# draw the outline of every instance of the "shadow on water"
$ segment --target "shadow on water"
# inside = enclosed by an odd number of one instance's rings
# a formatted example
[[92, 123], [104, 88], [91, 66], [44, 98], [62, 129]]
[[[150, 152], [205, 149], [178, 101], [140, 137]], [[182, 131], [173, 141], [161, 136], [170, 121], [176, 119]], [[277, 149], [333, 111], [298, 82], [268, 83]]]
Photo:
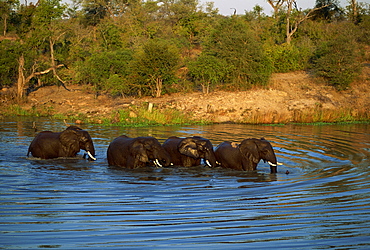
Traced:
[[[98, 160], [93, 162], [82, 159], [82, 152], [77, 158], [45, 160], [26, 157], [28, 146], [35, 134], [32, 124], [35, 119], [16, 119], [4, 119], [0, 132], [0, 228], [0, 247], [5, 249], [24, 248], [65, 248], [69, 249], [84, 248], [154, 248], [158, 249], [197, 248], [201, 247], [214, 249], [237, 248], [334, 248], [339, 249], [370, 248], [370, 226], [370, 143], [369, 124], [311, 126], [307, 125], [267, 126], [255, 126], [228, 124], [207, 126], [138, 128], [104, 127], [96, 125], [81, 125], [93, 138]], [[112, 139], [123, 134], [130, 136], [155, 136], [161, 143], [171, 135], [181, 136], [198, 135], [210, 139], [214, 146], [226, 140], [238, 142], [247, 138], [265, 138], [271, 142], [279, 162], [283, 163], [276, 174], [271, 174], [268, 164], [260, 162], [256, 171], [246, 172], [201, 166], [189, 168], [184, 167], [128, 169], [108, 166], [106, 159], [106, 150]], [[61, 131], [65, 128], [63, 123], [46, 119], [36, 119], [39, 130]]]

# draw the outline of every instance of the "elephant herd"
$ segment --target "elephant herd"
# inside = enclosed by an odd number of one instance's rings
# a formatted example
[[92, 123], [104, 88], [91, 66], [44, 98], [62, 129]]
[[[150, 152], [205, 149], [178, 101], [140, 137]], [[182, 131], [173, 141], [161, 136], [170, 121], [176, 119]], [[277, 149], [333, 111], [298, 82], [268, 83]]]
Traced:
[[[110, 144], [107, 150], [107, 159], [109, 165], [123, 167], [131, 169], [147, 166], [166, 167], [174, 165], [188, 167], [200, 165], [202, 159], [207, 166], [212, 167], [220, 167], [248, 171], [256, 170], [259, 161], [269, 162], [271, 173], [276, 173], [278, 164], [273, 148], [270, 143], [263, 138], [259, 139], [253, 138], [245, 139], [239, 144], [227, 141], [220, 144], [214, 149], [212, 143], [207, 139], [197, 136], [183, 138], [175, 137], [170, 137], [161, 145], [157, 139], [153, 137], [139, 137], [133, 138], [123, 135], [114, 139]], [[96, 160], [95, 155], [95, 151], [92, 139], [88, 132], [76, 126], [70, 126], [62, 132], [57, 132], [45, 131], [41, 132], [34, 138], [29, 147], [27, 157], [31, 153], [33, 157], [48, 159], [62, 157], [74, 157], [81, 149], [86, 151], [84, 158], [87, 156], [89, 160]]]

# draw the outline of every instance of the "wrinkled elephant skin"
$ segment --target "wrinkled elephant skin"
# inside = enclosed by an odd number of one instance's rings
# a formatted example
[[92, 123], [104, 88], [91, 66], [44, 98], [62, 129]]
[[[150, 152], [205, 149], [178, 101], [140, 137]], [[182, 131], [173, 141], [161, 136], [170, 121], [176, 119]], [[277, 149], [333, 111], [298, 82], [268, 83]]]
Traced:
[[188, 167], [200, 165], [202, 158], [209, 167], [216, 167], [216, 159], [213, 148], [212, 143], [207, 139], [197, 136], [192, 137], [181, 138], [177, 137], [171, 137], [166, 140], [162, 145], [164, 149], [168, 152], [171, 157], [171, 161], [173, 165], [183, 166]]
[[143, 167], [147, 165], [154, 165], [158, 167], [169, 166], [170, 164], [170, 158], [166, 151], [162, 147], [156, 138], [152, 137], [141, 137], [131, 138], [123, 135], [114, 139], [110, 144], [108, 148], [107, 153], [108, 164], [114, 166], [118, 166], [127, 168], [131, 169]]
[[273, 149], [271, 145], [268, 141], [263, 138], [259, 139], [252, 138], [243, 140], [240, 144], [236, 144], [231, 142], [224, 142], [217, 146], [215, 152], [217, 161], [221, 166], [221, 167], [234, 169], [238, 170], [251, 171], [256, 170], [258, 164], [261, 159], [270, 164], [270, 169], [271, 173], [276, 173], [278, 163]]
[[34, 139], [31, 143], [28, 150], [27, 157], [31, 153], [33, 157], [38, 157], [44, 159], [49, 159], [61, 157], [75, 157], [80, 150], [80, 149], [85, 150], [89, 157], [89, 160], [95, 160], [95, 150], [92, 139], [88, 132], [76, 126], [69, 126], [65, 131], [59, 132], [44, 131], [39, 133]]

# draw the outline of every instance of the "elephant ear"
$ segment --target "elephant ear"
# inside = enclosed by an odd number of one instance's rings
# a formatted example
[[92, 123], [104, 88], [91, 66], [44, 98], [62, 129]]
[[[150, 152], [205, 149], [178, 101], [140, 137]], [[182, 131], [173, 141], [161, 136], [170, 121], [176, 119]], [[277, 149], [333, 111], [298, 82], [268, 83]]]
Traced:
[[138, 145], [133, 146], [132, 151], [133, 155], [139, 162], [143, 162], [145, 163], [149, 161], [149, 159], [145, 147], [144, 149], [144, 145], [140, 143], [136, 144]]
[[199, 158], [200, 156], [198, 151], [198, 147], [195, 141], [191, 138], [185, 138], [179, 143], [178, 148], [178, 149], [180, 153], [193, 158]]
[[78, 153], [80, 149], [79, 146], [79, 138], [77, 133], [75, 130], [67, 129], [61, 133], [59, 139], [61, 143], [63, 148], [67, 155], [64, 156], [73, 156]]
[[239, 147], [240, 147], [240, 149], [241, 153], [254, 163], [257, 164], [260, 160], [259, 154], [259, 150], [256, 144], [254, 139], [247, 139], [243, 141], [242, 142]]

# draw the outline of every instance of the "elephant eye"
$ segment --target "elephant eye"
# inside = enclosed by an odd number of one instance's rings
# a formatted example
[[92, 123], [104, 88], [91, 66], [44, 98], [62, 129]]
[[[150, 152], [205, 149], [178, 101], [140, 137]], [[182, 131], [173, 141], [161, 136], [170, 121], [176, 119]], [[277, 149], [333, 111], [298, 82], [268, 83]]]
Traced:
[[261, 151], [266, 154], [270, 151], [266, 148], [265, 148]]

